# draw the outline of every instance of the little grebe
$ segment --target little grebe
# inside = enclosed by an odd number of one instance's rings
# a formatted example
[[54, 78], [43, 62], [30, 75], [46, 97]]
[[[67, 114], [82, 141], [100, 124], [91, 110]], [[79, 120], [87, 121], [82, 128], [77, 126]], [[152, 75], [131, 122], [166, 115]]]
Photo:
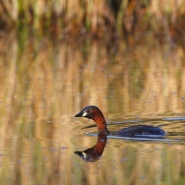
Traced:
[[159, 136], [164, 136], [165, 134], [164, 130], [158, 127], [146, 125], [139, 125], [131, 126], [115, 132], [110, 132], [107, 127], [105, 119], [103, 114], [99, 108], [95, 106], [88, 106], [84, 108], [79, 112], [79, 113], [74, 116], [77, 117], [85, 117], [91, 119], [93, 119], [95, 122], [98, 130], [98, 134], [113, 135], [129, 137], [139, 136], [143, 135], [144, 136], [148, 136], [152, 135]]

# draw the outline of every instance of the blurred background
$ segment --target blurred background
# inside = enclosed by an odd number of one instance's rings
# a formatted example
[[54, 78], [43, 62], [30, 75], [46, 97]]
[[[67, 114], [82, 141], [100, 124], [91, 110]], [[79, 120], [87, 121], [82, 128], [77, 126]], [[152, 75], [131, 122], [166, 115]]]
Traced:
[[103, 38], [109, 41], [111, 38], [124, 37], [127, 42], [132, 43], [132, 35], [139, 38], [144, 34], [151, 34], [157, 37], [157, 39], [169, 37], [169, 39], [182, 40], [179, 38], [184, 38], [184, 31], [185, 23], [184, 19], [185, 9], [184, 11], [185, 3], [183, 0], [138, 0], [104, 0], [100, 1], [96, 0], [75, 0], [77, 1], [69, 0], [29, 0], [31, 1], [23, 0], [19, 0], [15, 1], [11, 0], [1, 0], [0, 5], [0, 30], [11, 30], [13, 29], [18, 30], [25, 34], [35, 33], [41, 36], [45, 35], [55, 37], [53, 36], [58, 36], [58, 38], [63, 39], [67, 36], [71, 38], [78, 38], [82, 36], [86, 36], [98, 38]]
[[[185, 83], [185, 1], [181, 0], [76, 0], [0, 0], [0, 7], [0, 184], [61, 184], [65, 185], [72, 184], [115, 184], [140, 184], [144, 185], [157, 184], [185, 184], [185, 148], [184, 144], [185, 136]], [[102, 157], [98, 160], [92, 163], [84, 161], [73, 152], [93, 147], [96, 143], [97, 137], [83, 134], [87, 132], [97, 133], [96, 128], [93, 121], [73, 117], [86, 105], [96, 105], [102, 110], [109, 125], [109, 130], [117, 130], [131, 125], [129, 121], [138, 120], [133, 123], [138, 124], [145, 120], [143, 124], [162, 125], [167, 134], [163, 141], [133, 141], [122, 139], [109, 138]]]

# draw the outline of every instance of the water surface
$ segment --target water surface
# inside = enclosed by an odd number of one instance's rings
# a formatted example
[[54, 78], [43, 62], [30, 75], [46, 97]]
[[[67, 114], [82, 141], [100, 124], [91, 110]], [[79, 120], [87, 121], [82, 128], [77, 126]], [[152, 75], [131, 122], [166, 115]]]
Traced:
[[[185, 178], [185, 98], [185, 57], [182, 46], [177, 44], [172, 45], [168, 41], [161, 43], [151, 38], [143, 38], [142, 42], [137, 43], [130, 49], [123, 40], [114, 44], [87, 40], [79, 43], [58, 41], [54, 42], [46, 38], [28, 37], [22, 35], [21, 39], [13, 33], [8, 36], [4, 35], [0, 40], [0, 82], [1, 86], [0, 97], [0, 180], [1, 184], [93, 184], [147, 184], [185, 184]], [[105, 115], [110, 130], [115, 131], [134, 124], [141, 124], [161, 125], [167, 134], [161, 139], [149, 139], [145, 140], [124, 138], [107, 138], [106, 145], [100, 157], [93, 162], [87, 162], [77, 155], [74, 151], [83, 151], [94, 146], [97, 141], [97, 135], [91, 135], [86, 133], [96, 133], [96, 128], [93, 121], [81, 118], [73, 118], [86, 105], [97, 105]]]

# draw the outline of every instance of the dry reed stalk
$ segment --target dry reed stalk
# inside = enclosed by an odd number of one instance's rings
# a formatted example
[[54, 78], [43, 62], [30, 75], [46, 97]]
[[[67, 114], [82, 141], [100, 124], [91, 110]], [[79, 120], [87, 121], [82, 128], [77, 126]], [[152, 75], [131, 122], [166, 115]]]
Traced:
[[185, 7], [185, 2], [181, 0], [178, 1], [174, 0], [162, 0], [164, 1], [154, 0], [146, 1], [142, 0], [138, 1], [134, 0], [120, 1], [110, 1], [102, 0], [104, 1], [93, 0], [95, 1], [87, 0], [79, 0], [75, 1], [71, 0], [66, 1], [62, 0], [53, 1], [49, 0], [30, 1], [22, 0], [14, 1], [0, 0], [0, 11], [2, 27], [3, 30], [5, 26], [16, 25], [18, 26], [23, 24], [30, 25], [32, 28], [45, 31], [40, 31], [42, 34], [46, 32], [53, 32], [65, 34], [67, 33], [73, 35], [82, 35], [87, 32], [89, 32], [95, 36], [102, 37], [106, 35], [115, 35], [116, 32], [120, 35], [131, 34], [137, 32], [145, 31], [149, 30], [155, 33], [165, 33], [174, 36], [178, 32], [182, 34], [182, 30], [184, 26], [184, 16], [185, 12], [183, 7]]

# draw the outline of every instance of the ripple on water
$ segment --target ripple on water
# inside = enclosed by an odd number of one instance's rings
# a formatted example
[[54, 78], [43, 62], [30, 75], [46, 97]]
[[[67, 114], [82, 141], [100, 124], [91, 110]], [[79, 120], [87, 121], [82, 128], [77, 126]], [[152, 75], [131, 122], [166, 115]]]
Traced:
[[[144, 124], [149, 125], [160, 126], [166, 133], [166, 135], [162, 137], [159, 137], [155, 135], [149, 135], [151, 136], [145, 135], [144, 135], [136, 137], [127, 137], [113, 136], [115, 135], [108, 136], [108, 138], [121, 139], [127, 140], [144, 141], [163, 142], [172, 142], [185, 143], [185, 117], [175, 117], [171, 118], [151, 119], [145, 119], [129, 120], [123, 121], [109, 122], [107, 125], [110, 131], [115, 131], [134, 125]], [[91, 136], [97, 136], [97, 129], [95, 124], [92, 124], [87, 126], [81, 127], [82, 128], [78, 131], [81, 133], [84, 133]]]

